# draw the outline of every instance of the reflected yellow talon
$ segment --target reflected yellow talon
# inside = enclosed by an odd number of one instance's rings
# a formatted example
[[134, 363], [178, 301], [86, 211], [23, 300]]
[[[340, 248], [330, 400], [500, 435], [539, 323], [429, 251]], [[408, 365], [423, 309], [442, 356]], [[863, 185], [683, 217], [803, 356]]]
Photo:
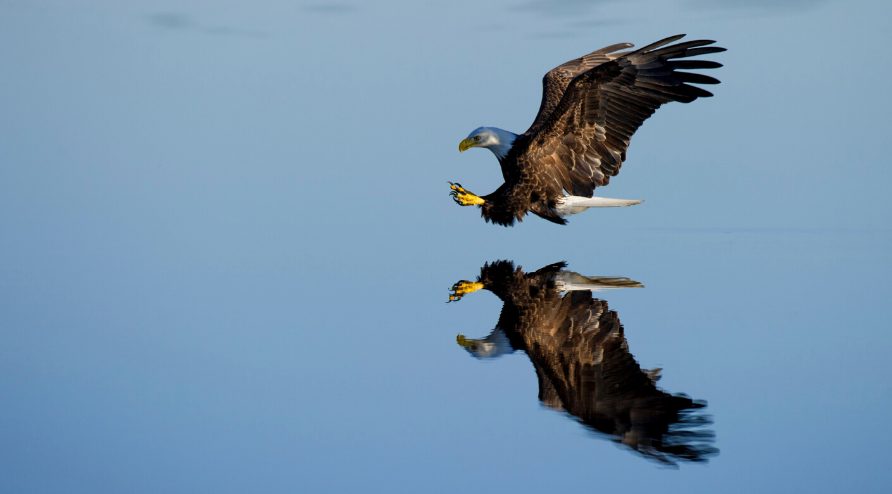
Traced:
[[456, 203], [462, 206], [468, 206], [481, 205], [485, 202], [484, 199], [465, 189], [458, 183], [449, 182], [451, 191], [450, 194]]
[[485, 287], [482, 282], [472, 282], [465, 280], [461, 280], [453, 285], [452, 292], [449, 296], [449, 302], [454, 302], [460, 300], [464, 295], [475, 292]]

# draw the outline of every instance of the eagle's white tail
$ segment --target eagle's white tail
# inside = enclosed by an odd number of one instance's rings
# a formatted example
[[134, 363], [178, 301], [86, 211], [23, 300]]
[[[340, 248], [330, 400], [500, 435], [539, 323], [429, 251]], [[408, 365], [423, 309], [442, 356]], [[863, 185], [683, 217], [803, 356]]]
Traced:
[[640, 204], [642, 200], [622, 199], [609, 198], [601, 197], [594, 197], [590, 198], [579, 198], [583, 199], [577, 204], [586, 207], [622, 207]]
[[621, 199], [617, 199], [602, 197], [595, 197], [565, 196], [558, 204], [556, 210], [561, 216], [565, 216], [578, 213], [593, 207], [620, 207], [636, 205], [641, 203], [641, 200]]

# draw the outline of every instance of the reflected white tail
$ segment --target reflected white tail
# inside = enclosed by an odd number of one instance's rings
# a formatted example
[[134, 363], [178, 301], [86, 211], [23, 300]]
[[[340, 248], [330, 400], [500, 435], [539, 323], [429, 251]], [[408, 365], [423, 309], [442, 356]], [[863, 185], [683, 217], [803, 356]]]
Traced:
[[568, 271], [561, 271], [555, 275], [554, 282], [559, 291], [574, 291], [581, 290], [600, 291], [625, 288], [640, 288], [644, 286], [643, 284], [634, 280], [624, 277], [600, 276], [584, 276], [574, 272]]
[[558, 204], [556, 208], [557, 212], [562, 216], [572, 215], [593, 207], [622, 207], [640, 204], [642, 200], [621, 199], [617, 199], [601, 197], [594, 197], [566, 196]]

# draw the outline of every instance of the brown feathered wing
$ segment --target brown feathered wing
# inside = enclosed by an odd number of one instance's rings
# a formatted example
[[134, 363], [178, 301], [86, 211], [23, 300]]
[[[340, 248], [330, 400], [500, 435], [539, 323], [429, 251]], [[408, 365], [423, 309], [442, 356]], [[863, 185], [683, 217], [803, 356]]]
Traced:
[[[675, 35], [632, 52], [618, 55], [613, 52], [631, 45], [625, 44], [612, 45], [553, 69], [544, 77], [542, 106], [531, 128], [517, 139], [526, 146], [515, 151], [519, 175], [525, 180], [533, 180], [557, 194], [562, 190], [574, 195], [590, 197], [596, 187], [605, 185], [619, 172], [632, 136], [645, 120], [660, 106], [671, 101], [690, 102], [700, 97], [710, 97], [712, 93], [691, 84], [717, 84], [719, 80], [697, 73], [685, 72], [678, 69], [705, 69], [721, 67], [718, 62], [686, 59], [699, 55], [721, 52], [724, 48], [709, 46], [715, 41], [697, 40], [669, 45], [685, 35]], [[555, 100], [562, 87], [566, 87], [556, 104]]]

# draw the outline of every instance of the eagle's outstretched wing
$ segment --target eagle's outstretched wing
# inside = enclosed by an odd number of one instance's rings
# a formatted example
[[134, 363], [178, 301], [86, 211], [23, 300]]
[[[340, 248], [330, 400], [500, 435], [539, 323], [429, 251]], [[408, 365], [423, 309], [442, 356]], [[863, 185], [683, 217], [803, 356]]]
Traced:
[[620, 50], [633, 47], [632, 43], [617, 43], [599, 49], [581, 57], [568, 61], [552, 69], [543, 76], [543, 86], [542, 99], [539, 110], [532, 124], [525, 134], [535, 134], [548, 119], [553, 111], [559, 104], [563, 95], [573, 78], [595, 67], [623, 55], [615, 52]]
[[[522, 136], [527, 146], [517, 154], [519, 172], [528, 177], [535, 176], [540, 183], [574, 195], [590, 197], [596, 187], [606, 185], [611, 177], [617, 174], [623, 161], [632, 135], [653, 112], [663, 104], [674, 101], [689, 103], [700, 97], [713, 96], [710, 92], [691, 84], [718, 84], [718, 80], [701, 74], [682, 71], [678, 69], [705, 69], [722, 67], [718, 62], [699, 60], [682, 60], [690, 57], [724, 51], [722, 47], [710, 46], [715, 41], [697, 40], [668, 45], [685, 35], [676, 35], [602, 63], [575, 76], [568, 84], [559, 102], [543, 121], [539, 121], [547, 105], [553, 104], [547, 95], [543, 97], [543, 107], [531, 130]], [[553, 76], [553, 81], [559, 81], [559, 76]]]

